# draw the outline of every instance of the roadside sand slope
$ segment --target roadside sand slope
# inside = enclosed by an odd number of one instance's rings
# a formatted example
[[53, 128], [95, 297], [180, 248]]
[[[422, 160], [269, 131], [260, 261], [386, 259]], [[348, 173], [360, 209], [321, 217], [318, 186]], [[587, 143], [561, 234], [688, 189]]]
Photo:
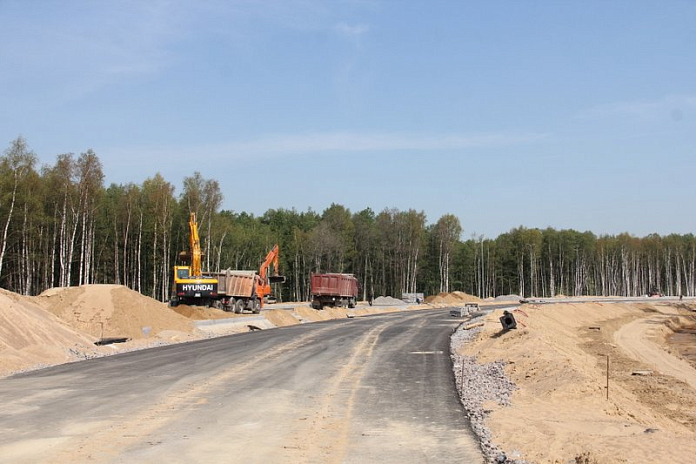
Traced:
[[[179, 342], [232, 334], [250, 330], [243, 322], [245, 318], [260, 316], [252, 314], [235, 314], [216, 309], [182, 305], [174, 308], [119, 285], [84, 285], [79, 287], [56, 288], [50, 289], [35, 297], [23, 296], [0, 289], [0, 376], [22, 371], [94, 357]], [[318, 321], [404, 310], [398, 307], [368, 307], [363, 304], [356, 309], [332, 308], [317, 312], [304, 301], [293, 308], [274, 309], [271, 304], [261, 314], [270, 324], [265, 325], [278, 327]], [[229, 319], [242, 323], [212, 325], [204, 331], [195, 328], [194, 321]], [[103, 347], [93, 345], [99, 338], [128, 337], [129, 342]], [[407, 309], [424, 308], [428, 306], [412, 306]], [[259, 321], [251, 325], [264, 326]]]
[[208, 307], [192, 306], [181, 304], [174, 307], [169, 307], [169, 309], [187, 318], [194, 320], [202, 320], [223, 319], [235, 317], [240, 317], [242, 316], [231, 312], [227, 312], [219, 309]]
[[98, 355], [99, 351], [94, 345], [94, 338], [76, 331], [52, 314], [45, 311], [25, 298], [4, 290], [0, 290], [0, 376], [19, 370], [73, 361], [92, 355]]
[[[476, 340], [462, 348], [461, 354], [478, 357], [479, 362], [507, 361], [506, 372], [519, 388], [513, 393], [511, 406], [486, 405], [491, 411], [487, 421], [496, 443], [510, 456], [518, 457], [537, 463], [688, 463], [693, 462], [693, 447], [696, 442], [696, 390], [686, 382], [694, 373], [693, 367], [681, 363], [660, 346], [664, 341], [664, 320], [669, 319], [676, 325], [690, 322], [686, 311], [679, 317], [673, 307], [642, 304], [584, 303], [540, 306], [523, 306], [523, 312], [514, 313], [519, 324], [517, 330], [501, 332], [500, 310], [491, 314]], [[606, 398], [606, 355], [610, 361], [609, 399]], [[631, 375], [637, 370], [655, 370], [651, 376]]]

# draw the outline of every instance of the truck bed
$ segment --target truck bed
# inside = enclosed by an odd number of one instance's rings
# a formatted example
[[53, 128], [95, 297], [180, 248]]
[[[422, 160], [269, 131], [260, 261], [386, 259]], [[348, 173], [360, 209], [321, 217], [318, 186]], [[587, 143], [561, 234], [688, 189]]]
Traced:
[[357, 297], [358, 292], [357, 279], [351, 274], [327, 273], [329, 274], [313, 274], [311, 277], [311, 294], [315, 296]]
[[239, 270], [229, 270], [213, 273], [212, 276], [218, 279], [218, 293], [221, 295], [235, 297], [245, 297], [249, 298], [254, 295], [255, 285], [257, 279], [257, 275], [255, 271]]

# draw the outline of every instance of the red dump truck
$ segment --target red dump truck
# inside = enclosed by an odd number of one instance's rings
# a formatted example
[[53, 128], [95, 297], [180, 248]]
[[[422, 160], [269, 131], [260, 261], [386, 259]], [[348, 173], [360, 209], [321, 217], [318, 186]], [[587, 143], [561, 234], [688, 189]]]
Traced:
[[311, 274], [311, 304], [314, 309], [323, 309], [324, 306], [334, 306], [354, 308], [356, 306], [358, 293], [358, 280], [351, 274], [329, 273], [325, 274]]

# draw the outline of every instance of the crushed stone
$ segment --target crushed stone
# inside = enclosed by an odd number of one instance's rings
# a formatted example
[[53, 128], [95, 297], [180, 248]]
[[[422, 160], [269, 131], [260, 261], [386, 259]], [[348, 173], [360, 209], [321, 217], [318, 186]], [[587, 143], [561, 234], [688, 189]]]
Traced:
[[373, 299], [373, 306], [392, 306], [403, 305], [404, 301], [394, 298], [390, 296], [381, 296]]
[[[458, 355], [459, 349], [465, 344], [475, 339], [481, 330], [481, 326], [468, 330], [461, 330], [461, 325], [453, 334], [450, 341], [450, 349], [456, 385], [460, 398], [469, 418], [474, 433], [478, 436], [485, 459], [489, 463], [530, 464], [526, 461], [507, 456], [499, 446], [493, 443], [490, 429], [486, 426], [486, 419], [489, 413], [482, 405], [488, 401], [494, 401], [501, 405], [506, 406], [510, 405], [510, 399], [516, 386], [506, 375], [504, 369], [505, 363], [501, 361], [482, 364], [478, 364], [475, 357]], [[462, 324], [469, 325], [482, 321], [483, 317], [477, 317]]]

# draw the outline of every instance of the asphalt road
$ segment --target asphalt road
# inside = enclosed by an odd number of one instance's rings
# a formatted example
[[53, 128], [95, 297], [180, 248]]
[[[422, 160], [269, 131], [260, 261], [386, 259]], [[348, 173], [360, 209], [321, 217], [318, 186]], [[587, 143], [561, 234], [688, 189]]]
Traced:
[[447, 308], [323, 322], [158, 348], [60, 366], [0, 380], [0, 461], [18, 463], [114, 462], [119, 463], [175, 462], [312, 463], [338, 462], [351, 463], [379, 462], [384, 463], [432, 462], [483, 463], [482, 455], [456, 394], [449, 355], [449, 335], [460, 321], [450, 317]]

